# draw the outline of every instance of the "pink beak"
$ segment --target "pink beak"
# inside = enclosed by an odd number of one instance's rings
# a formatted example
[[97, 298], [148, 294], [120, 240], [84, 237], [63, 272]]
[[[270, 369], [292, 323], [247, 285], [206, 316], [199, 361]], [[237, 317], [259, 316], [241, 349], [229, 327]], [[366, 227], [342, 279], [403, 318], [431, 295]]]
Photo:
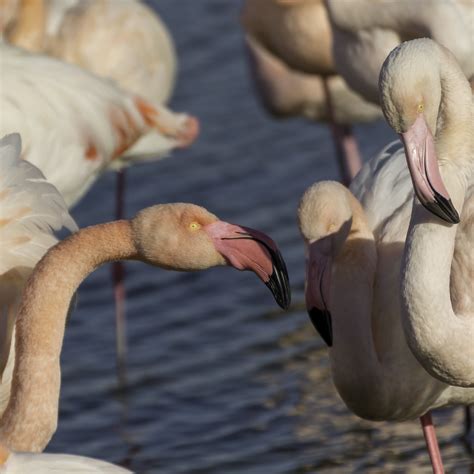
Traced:
[[405, 148], [405, 153], [415, 192], [419, 200], [425, 208], [445, 221], [452, 223], [459, 223], [459, 215], [451, 201], [449, 194], [444, 185], [439, 171], [436, 154], [434, 140], [425, 120], [424, 116], [420, 114], [415, 121], [407, 131], [401, 134], [401, 138]]
[[330, 243], [324, 239], [309, 244], [309, 253], [306, 268], [306, 288], [305, 293], [306, 305], [309, 316], [315, 328], [329, 347], [331, 347], [333, 342], [332, 325], [331, 315], [328, 308], [329, 300], [331, 276], [331, 268], [332, 260], [329, 253], [326, 249]]
[[242, 227], [224, 222], [218, 221], [208, 225], [204, 228], [214, 243], [216, 249], [226, 260], [230, 265], [239, 270], [251, 270], [269, 287], [277, 303], [284, 309], [288, 308], [291, 299], [288, 275], [285, 263], [276, 245], [270, 237], [263, 233], [246, 227]]

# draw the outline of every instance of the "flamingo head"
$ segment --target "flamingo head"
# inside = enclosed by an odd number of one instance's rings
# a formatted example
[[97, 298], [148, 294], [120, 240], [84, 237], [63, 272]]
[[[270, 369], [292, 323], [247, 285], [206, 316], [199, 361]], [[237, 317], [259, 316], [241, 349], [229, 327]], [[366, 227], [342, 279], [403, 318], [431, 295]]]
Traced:
[[347, 198], [348, 190], [338, 182], [319, 182], [309, 188], [302, 197], [298, 210], [299, 226], [306, 246], [306, 278], [305, 297], [307, 310], [311, 321], [317, 331], [330, 348], [333, 343], [332, 319], [330, 310], [331, 284], [332, 265], [349, 234], [352, 224], [352, 212], [350, 204]]
[[449, 52], [431, 40], [424, 38], [403, 43], [393, 50], [383, 64], [380, 75], [379, 84], [381, 104], [385, 117], [394, 130], [400, 135], [404, 147], [408, 166], [416, 195], [426, 209], [448, 223], [459, 223], [459, 215], [454, 206], [441, 176], [435, 139], [437, 130], [444, 125], [443, 108], [443, 86], [440, 57], [453, 61]]
[[249, 228], [227, 223], [222, 221], [202, 207], [191, 204], [176, 203], [159, 205], [145, 209], [138, 214], [132, 222], [133, 239], [140, 259], [161, 267], [181, 271], [189, 271], [200, 270], [220, 265], [228, 265], [237, 269], [253, 271], [270, 289], [277, 303], [284, 309], [290, 305], [290, 291], [288, 275], [285, 263], [278, 248], [272, 239], [262, 232]]

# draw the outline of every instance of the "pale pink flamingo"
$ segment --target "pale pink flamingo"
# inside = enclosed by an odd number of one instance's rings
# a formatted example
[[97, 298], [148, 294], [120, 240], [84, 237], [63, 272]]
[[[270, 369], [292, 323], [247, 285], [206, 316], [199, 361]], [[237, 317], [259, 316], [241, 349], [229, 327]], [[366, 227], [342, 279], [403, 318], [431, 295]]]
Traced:
[[329, 122], [333, 136], [343, 181], [348, 185], [360, 168], [361, 164], [356, 142], [351, 134], [350, 123], [371, 121], [382, 116], [379, 108], [365, 101], [351, 90], [340, 76], [336, 72], [332, 56], [332, 35], [323, 0], [247, 0], [244, 4], [242, 15], [242, 25], [246, 32], [245, 39], [252, 73], [264, 104], [271, 113], [278, 116], [291, 116], [300, 115], [312, 120]]
[[382, 104], [387, 120], [394, 130], [400, 134], [417, 199], [413, 202], [412, 218], [409, 226], [402, 271], [402, 301], [404, 329], [410, 348], [418, 360], [431, 375], [448, 384], [474, 388], [474, 296], [472, 291], [474, 268], [472, 245], [474, 234], [474, 111], [470, 85], [452, 53], [428, 38], [404, 43], [390, 54], [383, 66], [380, 77]]
[[[309, 249], [307, 303], [313, 322], [327, 342], [335, 346], [330, 352], [336, 385], [346, 403], [359, 415], [372, 417], [379, 409], [384, 417], [419, 416], [431, 408], [448, 404], [472, 404], [474, 399], [472, 384], [473, 357], [470, 336], [473, 330], [468, 317], [472, 312], [471, 294], [466, 289], [472, 285], [472, 263], [466, 245], [472, 235], [471, 187], [472, 175], [472, 104], [469, 84], [450, 52], [427, 39], [405, 42], [389, 56], [381, 72], [381, 99], [388, 122], [402, 135], [417, 194], [426, 207], [448, 222], [459, 220], [456, 208], [465, 202], [458, 230], [432, 218], [416, 203], [412, 213], [413, 190], [403, 148], [394, 150], [393, 144], [364, 166], [350, 187], [363, 206], [348, 192], [333, 183], [316, 185], [305, 194], [300, 210], [300, 225]], [[429, 414], [424, 414], [422, 422], [436, 472], [442, 472], [441, 461]], [[453, 330], [448, 326], [454, 318], [450, 300], [459, 311], [466, 335], [460, 333], [458, 341], [447, 341]], [[360, 366], [357, 376], [366, 367], [368, 380], [378, 376], [364, 388], [359, 387], [364, 381], [344, 377], [351, 367], [352, 361]], [[442, 331], [445, 344], [435, 344], [429, 358], [427, 350], [433, 337], [432, 322]], [[434, 158], [434, 150], [444, 158], [439, 172]], [[440, 171], [455, 200], [453, 205], [441, 178]], [[371, 398], [364, 399], [359, 390], [372, 390]], [[414, 412], [403, 408], [409, 395]], [[440, 227], [452, 237], [439, 239]], [[398, 380], [400, 388], [392, 391], [389, 384]], [[353, 350], [359, 350], [359, 360], [349, 354]], [[387, 413], [382, 413], [385, 402], [391, 404]], [[448, 265], [448, 269], [436, 271], [439, 264]], [[429, 128], [433, 130], [437, 139], [434, 145]], [[385, 376], [395, 378], [392, 382], [383, 381]], [[418, 390], [412, 390], [411, 383], [419, 384]], [[347, 335], [355, 338], [352, 347]], [[340, 342], [336, 351], [336, 331]], [[427, 296], [434, 299], [428, 306]], [[430, 256], [435, 246], [437, 255]], [[418, 355], [420, 344], [424, 351]], [[444, 298], [444, 308], [439, 298]]]
[[0, 116], [0, 134], [20, 131], [23, 141], [23, 157], [40, 168], [50, 182], [56, 186], [70, 207], [77, 202], [103, 171], [108, 169], [128, 166], [130, 158], [123, 153], [143, 135], [154, 129], [162, 144], [160, 152], [165, 153], [174, 148], [187, 145], [195, 139], [197, 131], [197, 123], [195, 119], [184, 114], [175, 114], [159, 104], [149, 102], [139, 96], [128, 93], [111, 83], [73, 65], [43, 55], [33, 54], [0, 42], [0, 62], [1, 76], [0, 101], [2, 112]]
[[[400, 204], [400, 189], [410, 187], [409, 176], [405, 173], [405, 180], [400, 183], [401, 173], [386, 176], [386, 183], [391, 180], [392, 187], [368, 181], [374, 176], [367, 172], [368, 180], [362, 181], [357, 177], [354, 183], [360, 191], [365, 183], [370, 203], [377, 202], [377, 207], [363, 207], [350, 191], [337, 182], [320, 182], [309, 188], [302, 198], [299, 209], [299, 220], [307, 251], [306, 304], [313, 324], [329, 346], [329, 355], [334, 384], [347, 407], [358, 416], [375, 421], [402, 421], [420, 416], [435, 474], [443, 473], [441, 457], [428, 410], [449, 404], [474, 402], [474, 389], [450, 386], [431, 376], [416, 359], [407, 344], [401, 321], [399, 281], [406, 231], [411, 210]], [[401, 163], [399, 171], [403, 170], [403, 149], [395, 156], [388, 152], [382, 155], [383, 159]], [[392, 211], [386, 220], [378, 221], [378, 209], [384, 202]]]
[[[8, 402], [0, 419], [0, 443], [14, 451], [40, 452], [45, 448], [57, 426], [60, 381], [60, 355], [67, 316], [73, 295], [84, 278], [103, 263], [119, 260], [137, 260], [166, 269], [193, 271], [226, 264], [240, 270], [251, 270], [268, 286], [280, 307], [287, 308], [290, 302], [290, 290], [285, 264], [274, 242], [267, 236], [259, 231], [223, 222], [200, 206], [179, 203], [158, 205], [142, 210], [131, 220], [122, 220], [84, 228], [52, 247], [34, 268], [23, 290], [21, 300], [13, 312], [15, 332], [15, 345], [10, 347], [10, 360], [14, 360], [13, 375], [7, 380], [2, 379], [2, 390], [9, 390]], [[18, 161], [19, 147], [14, 148], [16, 162], [10, 166], [33, 171], [27, 177], [32, 179], [32, 184], [21, 185], [21, 173], [13, 189], [18, 195], [13, 201], [12, 225], [21, 225], [20, 217], [28, 212], [27, 203], [41, 192], [41, 186], [47, 187], [53, 198], [49, 200], [52, 206], [58, 200], [59, 209], [68, 218], [64, 204], [56, 190], [37, 178], [42, 176], [30, 163]], [[0, 190], [0, 200], [10, 195], [9, 187]], [[17, 238], [10, 245], [10, 252], [14, 254], [14, 245], [22, 242]], [[30, 199], [29, 185], [39, 188]], [[0, 155], [5, 151], [0, 145]], [[41, 225], [48, 228], [48, 221]], [[59, 219], [56, 225], [63, 223]]]

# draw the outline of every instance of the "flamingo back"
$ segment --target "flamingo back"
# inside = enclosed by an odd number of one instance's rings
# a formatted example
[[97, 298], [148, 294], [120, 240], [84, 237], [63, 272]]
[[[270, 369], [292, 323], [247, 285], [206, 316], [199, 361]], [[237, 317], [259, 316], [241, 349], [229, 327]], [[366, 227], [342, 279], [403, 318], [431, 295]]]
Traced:
[[32, 54], [5, 44], [0, 44], [0, 69], [1, 73], [0, 104], [2, 111], [0, 115], [0, 135], [19, 131], [23, 139], [23, 157], [40, 168], [48, 180], [58, 188], [69, 207], [73, 205], [89, 188], [98, 176], [103, 171], [141, 136], [153, 128], [157, 130], [165, 144], [161, 152], [165, 153], [177, 146], [182, 145], [182, 134], [186, 135], [188, 117], [183, 114], [176, 114], [157, 104], [150, 104], [139, 98], [120, 89], [110, 81], [95, 76], [77, 67], [43, 55]]

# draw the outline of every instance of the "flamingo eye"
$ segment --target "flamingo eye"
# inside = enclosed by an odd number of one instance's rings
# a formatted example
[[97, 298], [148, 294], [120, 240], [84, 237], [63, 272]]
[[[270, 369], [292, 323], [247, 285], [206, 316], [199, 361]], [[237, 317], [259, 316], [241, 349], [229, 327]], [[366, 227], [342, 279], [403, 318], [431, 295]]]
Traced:
[[190, 230], [195, 231], [200, 229], [201, 227], [201, 225], [197, 222], [192, 222], [189, 226]]
[[423, 103], [419, 103], [417, 108], [419, 113], [423, 112], [424, 108], [424, 104]]

